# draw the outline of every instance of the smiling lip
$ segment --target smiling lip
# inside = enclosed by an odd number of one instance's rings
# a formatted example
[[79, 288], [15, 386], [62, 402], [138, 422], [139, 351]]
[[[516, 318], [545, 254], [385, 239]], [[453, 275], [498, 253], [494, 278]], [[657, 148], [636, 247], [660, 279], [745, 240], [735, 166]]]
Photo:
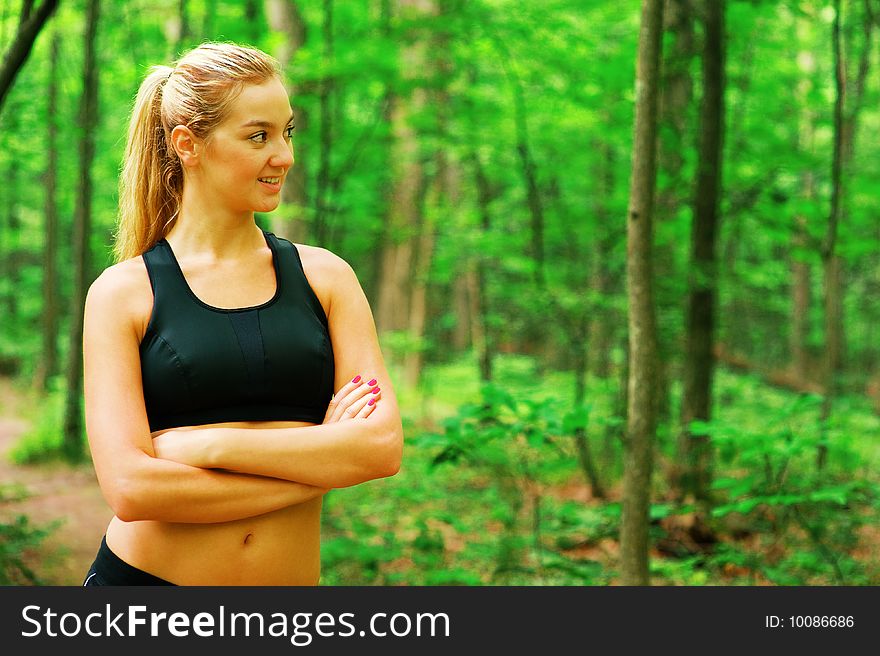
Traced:
[[258, 179], [259, 183], [266, 188], [276, 192], [280, 190], [282, 186], [283, 179], [281, 177], [277, 177], [278, 182], [276, 183], [265, 182], [264, 180]]

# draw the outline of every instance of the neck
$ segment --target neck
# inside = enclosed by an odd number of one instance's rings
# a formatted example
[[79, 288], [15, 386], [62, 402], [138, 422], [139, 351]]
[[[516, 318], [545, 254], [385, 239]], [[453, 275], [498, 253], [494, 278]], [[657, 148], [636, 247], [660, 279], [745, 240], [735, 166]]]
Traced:
[[166, 237], [176, 253], [182, 257], [194, 255], [216, 260], [237, 259], [266, 244], [261, 232], [255, 223], [253, 211], [241, 212], [222, 205], [200, 192], [198, 185], [184, 184], [180, 211], [174, 225]]

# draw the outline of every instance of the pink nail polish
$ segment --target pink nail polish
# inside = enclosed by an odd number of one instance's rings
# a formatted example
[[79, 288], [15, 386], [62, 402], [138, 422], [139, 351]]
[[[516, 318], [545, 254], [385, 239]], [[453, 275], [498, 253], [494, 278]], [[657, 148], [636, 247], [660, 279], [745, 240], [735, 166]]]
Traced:
[[377, 380], [375, 379], [369, 380], [367, 384], [371, 386], [375, 385], [377, 382]]
[[362, 376], [358, 375], [351, 381], [352, 383], [356, 383], [360, 381]]
[[372, 406], [375, 402], [376, 399], [375, 398], [371, 398], [368, 402], [367, 406]]
[[378, 386], [371, 391], [372, 394], [377, 394], [380, 390], [380, 388]]

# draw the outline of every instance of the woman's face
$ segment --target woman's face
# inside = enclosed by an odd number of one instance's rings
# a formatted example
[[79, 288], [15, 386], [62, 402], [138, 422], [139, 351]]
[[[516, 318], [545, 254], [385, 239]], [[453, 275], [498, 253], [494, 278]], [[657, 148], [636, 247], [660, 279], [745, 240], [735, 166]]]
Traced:
[[234, 102], [226, 119], [216, 127], [208, 140], [204, 154], [199, 160], [199, 178], [217, 198], [233, 211], [248, 212], [266, 212], [274, 210], [280, 202], [280, 193], [287, 173], [294, 162], [291, 139], [293, 115], [286, 90], [280, 80], [274, 78], [261, 85], [246, 85]]

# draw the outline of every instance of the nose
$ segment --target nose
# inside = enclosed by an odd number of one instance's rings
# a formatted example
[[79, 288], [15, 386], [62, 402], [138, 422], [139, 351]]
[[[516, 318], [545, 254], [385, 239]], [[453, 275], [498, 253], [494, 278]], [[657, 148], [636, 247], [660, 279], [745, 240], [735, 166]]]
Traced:
[[271, 167], [278, 168], [289, 169], [294, 164], [293, 145], [290, 143], [282, 140], [280, 143], [276, 141], [276, 146], [269, 163]]

